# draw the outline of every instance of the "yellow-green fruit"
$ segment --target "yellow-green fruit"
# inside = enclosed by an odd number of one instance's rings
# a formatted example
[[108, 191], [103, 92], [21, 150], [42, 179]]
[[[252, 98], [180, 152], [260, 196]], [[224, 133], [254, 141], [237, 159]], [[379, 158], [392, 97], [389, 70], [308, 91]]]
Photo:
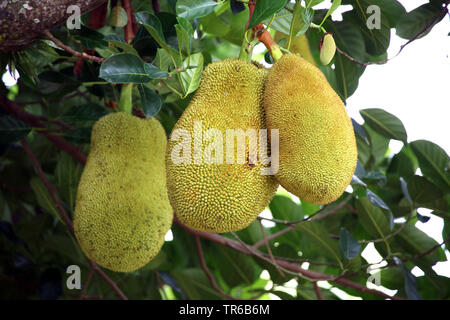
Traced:
[[[291, 42], [290, 48], [289, 50], [291, 53], [298, 54], [313, 65], [316, 65], [316, 63], [311, 53], [311, 52], [308, 40], [305, 34], [304, 33], [294, 38], [293, 38]], [[288, 40], [289, 36], [283, 33], [277, 31], [275, 35], [275, 40], [277, 43], [283, 38]], [[287, 41], [286, 44], [284, 47], [287, 47]]]
[[326, 33], [322, 39], [321, 43], [320, 54], [320, 58], [321, 62], [323, 65], [327, 65], [330, 63], [334, 56], [336, 51], [336, 45], [333, 37], [331, 33]]
[[134, 271], [148, 263], [161, 250], [166, 232], [170, 229], [173, 216], [166, 189], [165, 162], [164, 156], [167, 143], [165, 132], [160, 123], [155, 118], [143, 119], [124, 113], [114, 113], [105, 116], [95, 123], [92, 131], [90, 152], [79, 183], [74, 218], [74, 229], [76, 237], [84, 253], [96, 263], [113, 271], [126, 272]]
[[266, 85], [264, 103], [268, 128], [279, 129], [279, 170], [276, 177], [282, 186], [290, 192], [309, 202], [316, 204], [327, 204], [337, 199], [344, 191], [350, 182], [356, 167], [357, 157], [356, 141], [351, 121], [340, 98], [331, 87], [320, 70], [299, 56], [292, 54], [287, 54], [274, 64], [269, 73]]
[[[257, 138], [260, 129], [266, 128], [264, 111], [262, 103], [264, 84], [268, 70], [261, 69], [249, 62], [236, 59], [228, 59], [209, 64], [204, 72], [199, 89], [173, 129], [167, 150], [167, 177], [169, 198], [175, 213], [181, 222], [190, 227], [202, 231], [223, 233], [240, 230], [248, 226], [269, 203], [273, 196], [278, 184], [272, 175], [263, 175], [260, 170], [266, 167], [259, 158], [254, 164], [249, 164], [249, 140], [245, 139], [244, 163], [237, 163], [237, 143], [234, 144], [234, 152], [226, 152], [226, 141], [235, 142], [231, 139], [227, 140], [227, 129], [255, 130]], [[227, 163], [226, 156], [234, 157], [233, 163]], [[180, 163], [177, 159], [181, 154], [184, 160]], [[258, 147], [253, 144], [252, 151]]]

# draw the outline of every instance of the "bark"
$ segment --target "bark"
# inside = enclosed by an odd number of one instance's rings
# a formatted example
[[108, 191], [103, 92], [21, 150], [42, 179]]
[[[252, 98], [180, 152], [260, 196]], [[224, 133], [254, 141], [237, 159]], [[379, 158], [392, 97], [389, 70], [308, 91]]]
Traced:
[[0, 53], [22, 50], [31, 44], [34, 40], [42, 35], [43, 31], [65, 23], [71, 13], [67, 13], [67, 8], [71, 5], [75, 5], [79, 6], [81, 13], [85, 13], [97, 7], [107, 0], [86, 0], [82, 1], [68, 0], [0, 0]]

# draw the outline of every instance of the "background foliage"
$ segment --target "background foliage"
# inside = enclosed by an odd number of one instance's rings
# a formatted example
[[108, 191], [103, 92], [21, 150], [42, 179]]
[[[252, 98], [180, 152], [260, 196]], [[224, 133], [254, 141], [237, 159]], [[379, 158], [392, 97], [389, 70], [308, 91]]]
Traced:
[[[339, 50], [330, 65], [319, 67], [344, 101], [357, 90], [359, 78], [369, 63], [384, 62], [392, 30], [406, 40], [414, 41], [423, 36], [445, 16], [447, 1], [432, 0], [409, 13], [395, 0], [376, 0], [334, 1], [330, 10], [313, 10], [320, 0], [308, 0], [299, 5], [285, 1], [258, 1], [250, 20], [248, 5], [238, 1], [186, 0], [162, 1], [130, 1], [110, 1], [102, 7], [82, 16], [82, 30], [69, 30], [62, 25], [51, 30], [55, 38], [76, 51], [103, 58], [102, 63], [81, 59], [62, 49], [53, 41], [43, 38], [22, 51], [0, 56], [1, 70], [17, 70], [20, 75], [16, 86], [8, 87], [0, 83], [0, 298], [54, 299], [91, 298], [117, 298], [117, 292], [105, 278], [94, 272], [61, 217], [58, 206], [20, 140], [26, 138], [69, 217], [73, 214], [77, 186], [83, 166], [83, 154], [88, 154], [91, 125], [104, 114], [118, 110], [158, 117], [168, 133], [188, 104], [200, 81], [203, 68], [210, 62], [239, 55], [247, 21], [252, 28], [262, 22], [275, 30], [295, 36], [306, 33], [314, 57], [319, 65], [319, 43], [323, 32], [318, 28], [309, 28], [311, 22], [332, 32]], [[395, 296], [412, 299], [450, 299], [450, 279], [436, 274], [432, 267], [439, 261], [445, 261], [450, 233], [450, 163], [447, 153], [433, 142], [422, 140], [410, 141], [400, 119], [381, 109], [366, 109], [361, 111], [364, 123], [353, 121], [358, 147], [358, 167], [351, 185], [352, 193], [346, 192], [335, 203], [322, 207], [293, 199], [287, 192], [279, 191], [269, 206], [275, 226], [264, 227], [260, 218], [244, 230], [223, 236], [232, 246], [193, 234], [178, 224], [172, 226], [173, 240], [166, 242], [159, 255], [144, 268], [129, 274], [105, 272], [129, 299], [222, 299], [231, 298], [339, 299], [330, 289], [316, 287], [316, 280], [329, 280], [330, 285], [362, 299], [381, 299], [385, 297], [360, 289], [367, 285], [369, 264], [360, 254], [372, 242], [387, 265], [375, 271], [384, 287], [397, 290]], [[417, 208], [426, 208], [445, 220], [442, 245], [414, 226], [430, 219], [418, 213]], [[68, 290], [65, 285], [67, 265], [81, 266], [83, 290]], [[382, 14], [381, 30], [366, 28], [367, 7], [372, 4], [380, 5]], [[333, 21], [328, 14], [341, 4], [353, 4], [353, 9], [344, 13], [342, 21]], [[394, 155], [389, 150], [390, 139], [403, 142], [403, 148]], [[254, 54], [253, 61], [271, 63], [270, 56], [264, 52]], [[294, 272], [279, 261], [294, 264], [315, 273]], [[95, 25], [100, 10], [106, 14], [105, 25]], [[416, 278], [410, 271], [417, 265], [425, 274]], [[292, 279], [296, 279], [294, 290], [284, 290], [283, 286]], [[349, 279], [352, 283], [334, 281], [338, 278]], [[260, 276], [267, 269], [270, 279]], [[209, 276], [215, 279], [214, 287]]]

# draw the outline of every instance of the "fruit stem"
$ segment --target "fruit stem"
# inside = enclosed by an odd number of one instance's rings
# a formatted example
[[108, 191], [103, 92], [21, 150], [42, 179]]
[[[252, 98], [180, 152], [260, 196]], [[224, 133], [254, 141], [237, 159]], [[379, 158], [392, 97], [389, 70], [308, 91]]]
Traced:
[[265, 45], [272, 57], [274, 61], [278, 61], [281, 57], [282, 56], [282, 52], [280, 48], [276, 42], [275, 42], [270, 34], [261, 22], [260, 24], [259, 24], [253, 28], [256, 34], [257, 39]]

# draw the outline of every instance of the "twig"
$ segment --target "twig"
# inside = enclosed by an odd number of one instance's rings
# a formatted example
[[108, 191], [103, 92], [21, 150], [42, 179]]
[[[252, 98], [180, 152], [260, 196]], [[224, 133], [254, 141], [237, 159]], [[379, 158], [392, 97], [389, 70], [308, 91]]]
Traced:
[[25, 139], [21, 139], [21, 143], [25, 151], [32, 163], [38, 175], [44, 184], [50, 195], [62, 219], [69, 229], [72, 234], [74, 233], [73, 225], [69, 217], [65, 211], [57, 196], [57, 192], [49, 182], [45, 175], [39, 162], [35, 155], [32, 151]]
[[91, 268], [87, 278], [86, 282], [83, 287], [83, 289], [80, 296], [80, 299], [84, 299], [86, 298], [86, 294], [90, 284], [93, 278], [94, 272], [95, 272], [94, 269]]
[[224, 292], [216, 282], [214, 278], [206, 264], [204, 257], [200, 239], [198, 235], [194, 235], [195, 241], [196, 243], [197, 251], [202, 268], [207, 277], [208, 278], [211, 285], [215, 290], [223, 296], [229, 299], [236, 300], [238, 299]]
[[428, 250], [423, 253], [420, 254], [413, 257], [415, 259], [417, 259], [425, 256], [431, 253], [435, 250], [443, 245], [447, 242], [450, 241], [450, 237], [446, 239], [441, 243], [439, 244], [434, 246]]
[[88, 260], [91, 267], [92, 268], [103, 278], [116, 293], [122, 300], [128, 300], [127, 296], [126, 296], [112, 279], [107, 275], [105, 273], [97, 264], [90, 260]]
[[318, 285], [316, 280], [315, 282], [313, 282], [314, 289], [318, 300], [323, 300], [323, 297], [321, 293], [320, 288], [319, 289]]
[[96, 62], [100, 64], [104, 62], [105, 59], [103, 58], [98, 57], [90, 55], [76, 51], [68, 46], [64, 44], [55, 37], [53, 36], [49, 30], [44, 30], [43, 33], [59, 47], [65, 51], [73, 55], [73, 56], [89, 60]]
[[283, 278], [285, 278], [285, 274], [283, 272], [279, 267], [274, 258], [269, 244], [266, 238], [264, 228], [260, 220], [259, 219], [259, 223], [261, 231], [263, 236], [263, 240], [265, 244], [269, 254], [270, 258], [280, 274]]

